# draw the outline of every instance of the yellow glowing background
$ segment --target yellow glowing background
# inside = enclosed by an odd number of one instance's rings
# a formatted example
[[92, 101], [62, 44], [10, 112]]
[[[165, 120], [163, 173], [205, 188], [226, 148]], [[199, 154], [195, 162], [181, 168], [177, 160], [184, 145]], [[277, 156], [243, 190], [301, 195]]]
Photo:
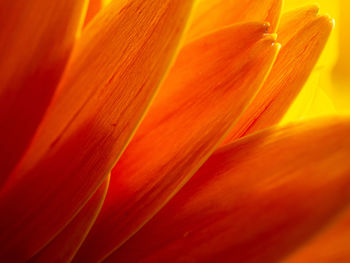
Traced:
[[[350, 71], [350, 32], [347, 27], [350, 25], [350, 17], [346, 13], [350, 6], [350, 2], [346, 0], [330, 1], [332, 0], [318, 0], [321, 14], [328, 14], [335, 19], [335, 28], [321, 57], [304, 88], [286, 115], [282, 122], [283, 123], [309, 118], [332, 115], [344, 115], [350, 113], [350, 89], [349, 87], [350, 79], [349, 75]], [[314, 4], [316, 1], [302, 0], [286, 0], [284, 8], [285, 11], [308, 4]]]

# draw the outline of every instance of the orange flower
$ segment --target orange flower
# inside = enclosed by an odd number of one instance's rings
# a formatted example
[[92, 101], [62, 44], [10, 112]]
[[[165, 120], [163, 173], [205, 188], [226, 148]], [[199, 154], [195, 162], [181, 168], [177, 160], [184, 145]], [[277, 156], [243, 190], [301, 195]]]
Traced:
[[[328, 16], [318, 15], [316, 6], [309, 6], [286, 13], [280, 18], [282, 0], [244, 1], [202, 0], [195, 6], [192, 0], [115, 0], [103, 8], [101, 0], [91, 0], [85, 20], [86, 1], [6, 0], [0, 8], [1, 69], [0, 106], [2, 130], [0, 193], [0, 262], [268, 262], [310, 259], [314, 250], [324, 246], [324, 239], [331, 236], [334, 246], [344, 247], [347, 240], [339, 229], [349, 231], [348, 221], [343, 219], [325, 232], [320, 231], [347, 207], [350, 201], [350, 167], [347, 162], [350, 151], [350, 119], [338, 117], [288, 125], [284, 127], [277, 126], [300, 91], [316, 63], [333, 27], [333, 21]], [[349, 258], [344, 249], [339, 249], [333, 256]], [[302, 246], [317, 233], [321, 234], [314, 241]]]

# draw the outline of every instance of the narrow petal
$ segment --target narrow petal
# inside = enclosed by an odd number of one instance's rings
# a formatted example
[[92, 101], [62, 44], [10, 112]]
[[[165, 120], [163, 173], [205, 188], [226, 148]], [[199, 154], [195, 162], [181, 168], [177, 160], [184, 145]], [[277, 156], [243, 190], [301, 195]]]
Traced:
[[[158, 0], [154, 1], [128, 0], [122, 6], [118, 0], [110, 4], [100, 12], [83, 33], [76, 46], [66, 72], [50, 107], [29, 149], [0, 194], [0, 210], [2, 215], [7, 215], [0, 218], [0, 259], [12, 258], [15, 250], [15, 260], [23, 261], [44, 246], [78, 211], [97, 189], [112, 168], [128, 142], [164, 76], [175, 53], [192, 6], [192, 1], [174, 0]], [[53, 214], [61, 215], [53, 218]]]
[[142, 124], [112, 173], [110, 189], [100, 215], [77, 257], [76, 262], [95, 262], [101, 260], [119, 246], [153, 216], [192, 175], [211, 153], [259, 87], [266, 75], [273, 61], [279, 46], [274, 44], [274, 40], [270, 35], [265, 35], [266, 25], [262, 23], [247, 23], [223, 29], [202, 38], [185, 47], [181, 52], [163, 87]]
[[326, 43], [333, 26], [333, 20], [326, 16], [318, 16], [316, 7], [312, 6], [304, 9], [294, 11], [283, 16], [278, 35], [278, 39], [282, 46], [281, 50], [266, 81], [248, 108], [242, 115], [225, 140], [224, 144], [230, 143], [236, 139], [243, 136], [278, 123], [283, 117], [295, 98], [302, 88], [315, 65]]
[[344, 120], [332, 120], [301, 124], [282, 128], [272, 128], [240, 140], [214, 153], [187, 184], [181, 190], [156, 216], [110, 257], [104, 262], [153, 262], [243, 262], [248, 263], [277, 262], [310, 237], [333, 218], [345, 205], [350, 203], [350, 167], [348, 160], [350, 153], [350, 119]]
[[308, 263], [312, 262], [323, 263], [346, 263], [350, 262], [350, 251], [349, 247], [350, 241], [350, 210], [349, 206], [343, 214], [332, 224], [321, 232], [299, 249], [290, 255], [286, 260], [282, 261], [284, 263]]
[[102, 207], [102, 205], [106, 195], [109, 183], [109, 175], [96, 192], [79, 213], [64, 229], [61, 233], [36, 255], [27, 262], [30, 263], [41, 263], [39, 262], [45, 263], [49, 262], [51, 263], [70, 262], [83, 242], [95, 221]]
[[0, 121], [1, 125], [0, 132], [1, 143], [0, 152], [0, 187], [4, 184], [11, 171], [19, 160], [29, 143], [52, 97], [70, 54], [75, 38], [80, 26], [86, 0], [49, 0], [5, 0], [0, 3], [0, 48], [1, 52], [0, 59]]
[[103, 5], [103, 0], [90, 0], [89, 3], [86, 16], [85, 18], [84, 25], [85, 26], [92, 20], [101, 9]]
[[282, 4], [282, 0], [259, 0], [261, 1], [249, 0], [200, 0], [195, 10], [192, 24], [186, 36], [186, 40], [189, 41], [200, 36], [212, 31], [219, 30], [217, 29], [231, 25], [235, 23], [253, 21], [258, 21], [269, 22], [270, 24], [269, 32], [274, 32], [278, 25]]

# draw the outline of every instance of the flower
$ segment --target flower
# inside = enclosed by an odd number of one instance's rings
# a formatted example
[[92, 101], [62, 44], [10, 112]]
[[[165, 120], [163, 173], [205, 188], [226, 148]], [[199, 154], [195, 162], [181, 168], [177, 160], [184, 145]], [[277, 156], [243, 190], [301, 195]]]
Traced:
[[174, 0], [115, 0], [100, 10], [102, 1], [92, 0], [89, 4], [88, 14], [83, 21], [86, 1], [60, 1], [30, 0], [23, 3], [16, 0], [6, 2], [1, 8], [1, 82], [0, 105], [2, 129], [0, 200], [0, 260], [4, 262], [256, 262], [266, 261], [309, 262], [315, 250], [334, 251], [333, 246], [339, 249], [333, 254], [323, 254], [326, 260], [350, 256], [345, 248], [349, 231], [347, 206], [350, 201], [350, 168], [348, 161], [350, 150], [350, 119], [341, 116], [278, 126], [280, 122], [312, 72], [333, 28], [333, 21], [328, 15], [318, 15], [318, 8], [313, 5], [296, 9], [281, 15], [282, 0], [247, 1], [201, 0], [194, 7], [194, 1]]

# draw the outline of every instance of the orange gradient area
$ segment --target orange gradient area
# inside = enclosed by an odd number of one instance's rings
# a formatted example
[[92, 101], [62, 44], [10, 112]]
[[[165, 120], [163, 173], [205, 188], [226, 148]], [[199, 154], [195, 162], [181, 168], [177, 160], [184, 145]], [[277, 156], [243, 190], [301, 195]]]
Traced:
[[278, 40], [282, 46], [281, 50], [265, 83], [247, 109], [242, 115], [225, 140], [224, 144], [231, 142], [241, 137], [256, 131], [279, 123], [292, 103], [299, 93], [305, 83], [318, 59], [326, 43], [333, 26], [333, 20], [326, 16], [321, 16], [317, 15], [317, 7], [311, 6], [283, 14], [281, 24], [278, 30]]
[[310, 0], [142, 0], [2, 0], [0, 11], [0, 262], [61, 263], [67, 262], [78, 263], [113, 262], [130, 263], [196, 262], [201, 263], [223, 262], [344, 263], [350, 262], [350, 136], [350, 94], [349, 3], [345, 0], [319, 0], [319, 5]]
[[251, 21], [258, 21], [271, 23], [268, 32], [275, 32], [279, 21], [282, 4], [282, 0], [262, 0], [258, 1], [252, 0], [200, 0], [197, 5], [194, 11], [193, 20], [189, 29], [186, 35], [186, 40], [189, 41], [194, 39], [209, 32], [217, 30], [217, 29], [237, 23]]
[[104, 262], [183, 262], [189, 260], [196, 262], [277, 262], [311, 237], [327, 223], [350, 202], [350, 168], [347, 162], [350, 152], [350, 119], [340, 119], [298, 124], [280, 128], [271, 128], [244, 138], [223, 148], [212, 155], [193, 177], [165, 207], [129, 241]]
[[320, 263], [329, 263], [333, 262], [342, 263], [348, 263], [350, 258], [350, 251], [349, 247], [350, 241], [350, 211], [349, 206], [345, 211], [332, 222], [328, 227], [326, 227], [316, 235], [303, 246], [298, 250], [291, 254], [286, 260], [282, 261], [284, 263], [308, 263], [314, 261]]
[[0, 48], [1, 52], [0, 65], [0, 121], [1, 125], [0, 132], [1, 139], [0, 154], [0, 164], [1, 168], [0, 179], [0, 186], [3, 186], [12, 170], [20, 159], [30, 142], [35, 131], [38, 126], [55, 91], [72, 49], [76, 34], [80, 31], [81, 21], [83, 17], [83, 11], [86, 1], [82, 0], [73, 1], [69, 0], [56, 1], [38, 0], [24, 1], [14, 0], [1, 1], [0, 16]]
[[100, 260], [116, 249], [156, 213], [187, 181], [212, 152], [254, 95], [268, 72], [279, 48], [270, 35], [266, 35], [267, 26], [263, 23], [247, 23], [229, 27], [203, 37], [184, 47], [179, 55], [160, 92], [143, 122], [112, 173], [110, 187], [101, 213], [82, 248], [77, 255], [77, 261], [92, 262]]
[[[175, 53], [192, 6], [192, 1], [172, 0], [153, 1], [149, 4], [142, 0], [131, 0], [123, 5], [118, 1], [107, 6], [85, 30], [77, 42], [71, 58], [54, 98], [27, 153], [11, 176], [7, 184], [0, 193], [0, 212], [8, 216], [0, 218], [0, 259], [25, 261], [51, 240], [82, 207], [96, 190], [110, 171], [125, 147], [141, 119], [170, 64]], [[61, 215], [52, 218], [53, 213]]]

